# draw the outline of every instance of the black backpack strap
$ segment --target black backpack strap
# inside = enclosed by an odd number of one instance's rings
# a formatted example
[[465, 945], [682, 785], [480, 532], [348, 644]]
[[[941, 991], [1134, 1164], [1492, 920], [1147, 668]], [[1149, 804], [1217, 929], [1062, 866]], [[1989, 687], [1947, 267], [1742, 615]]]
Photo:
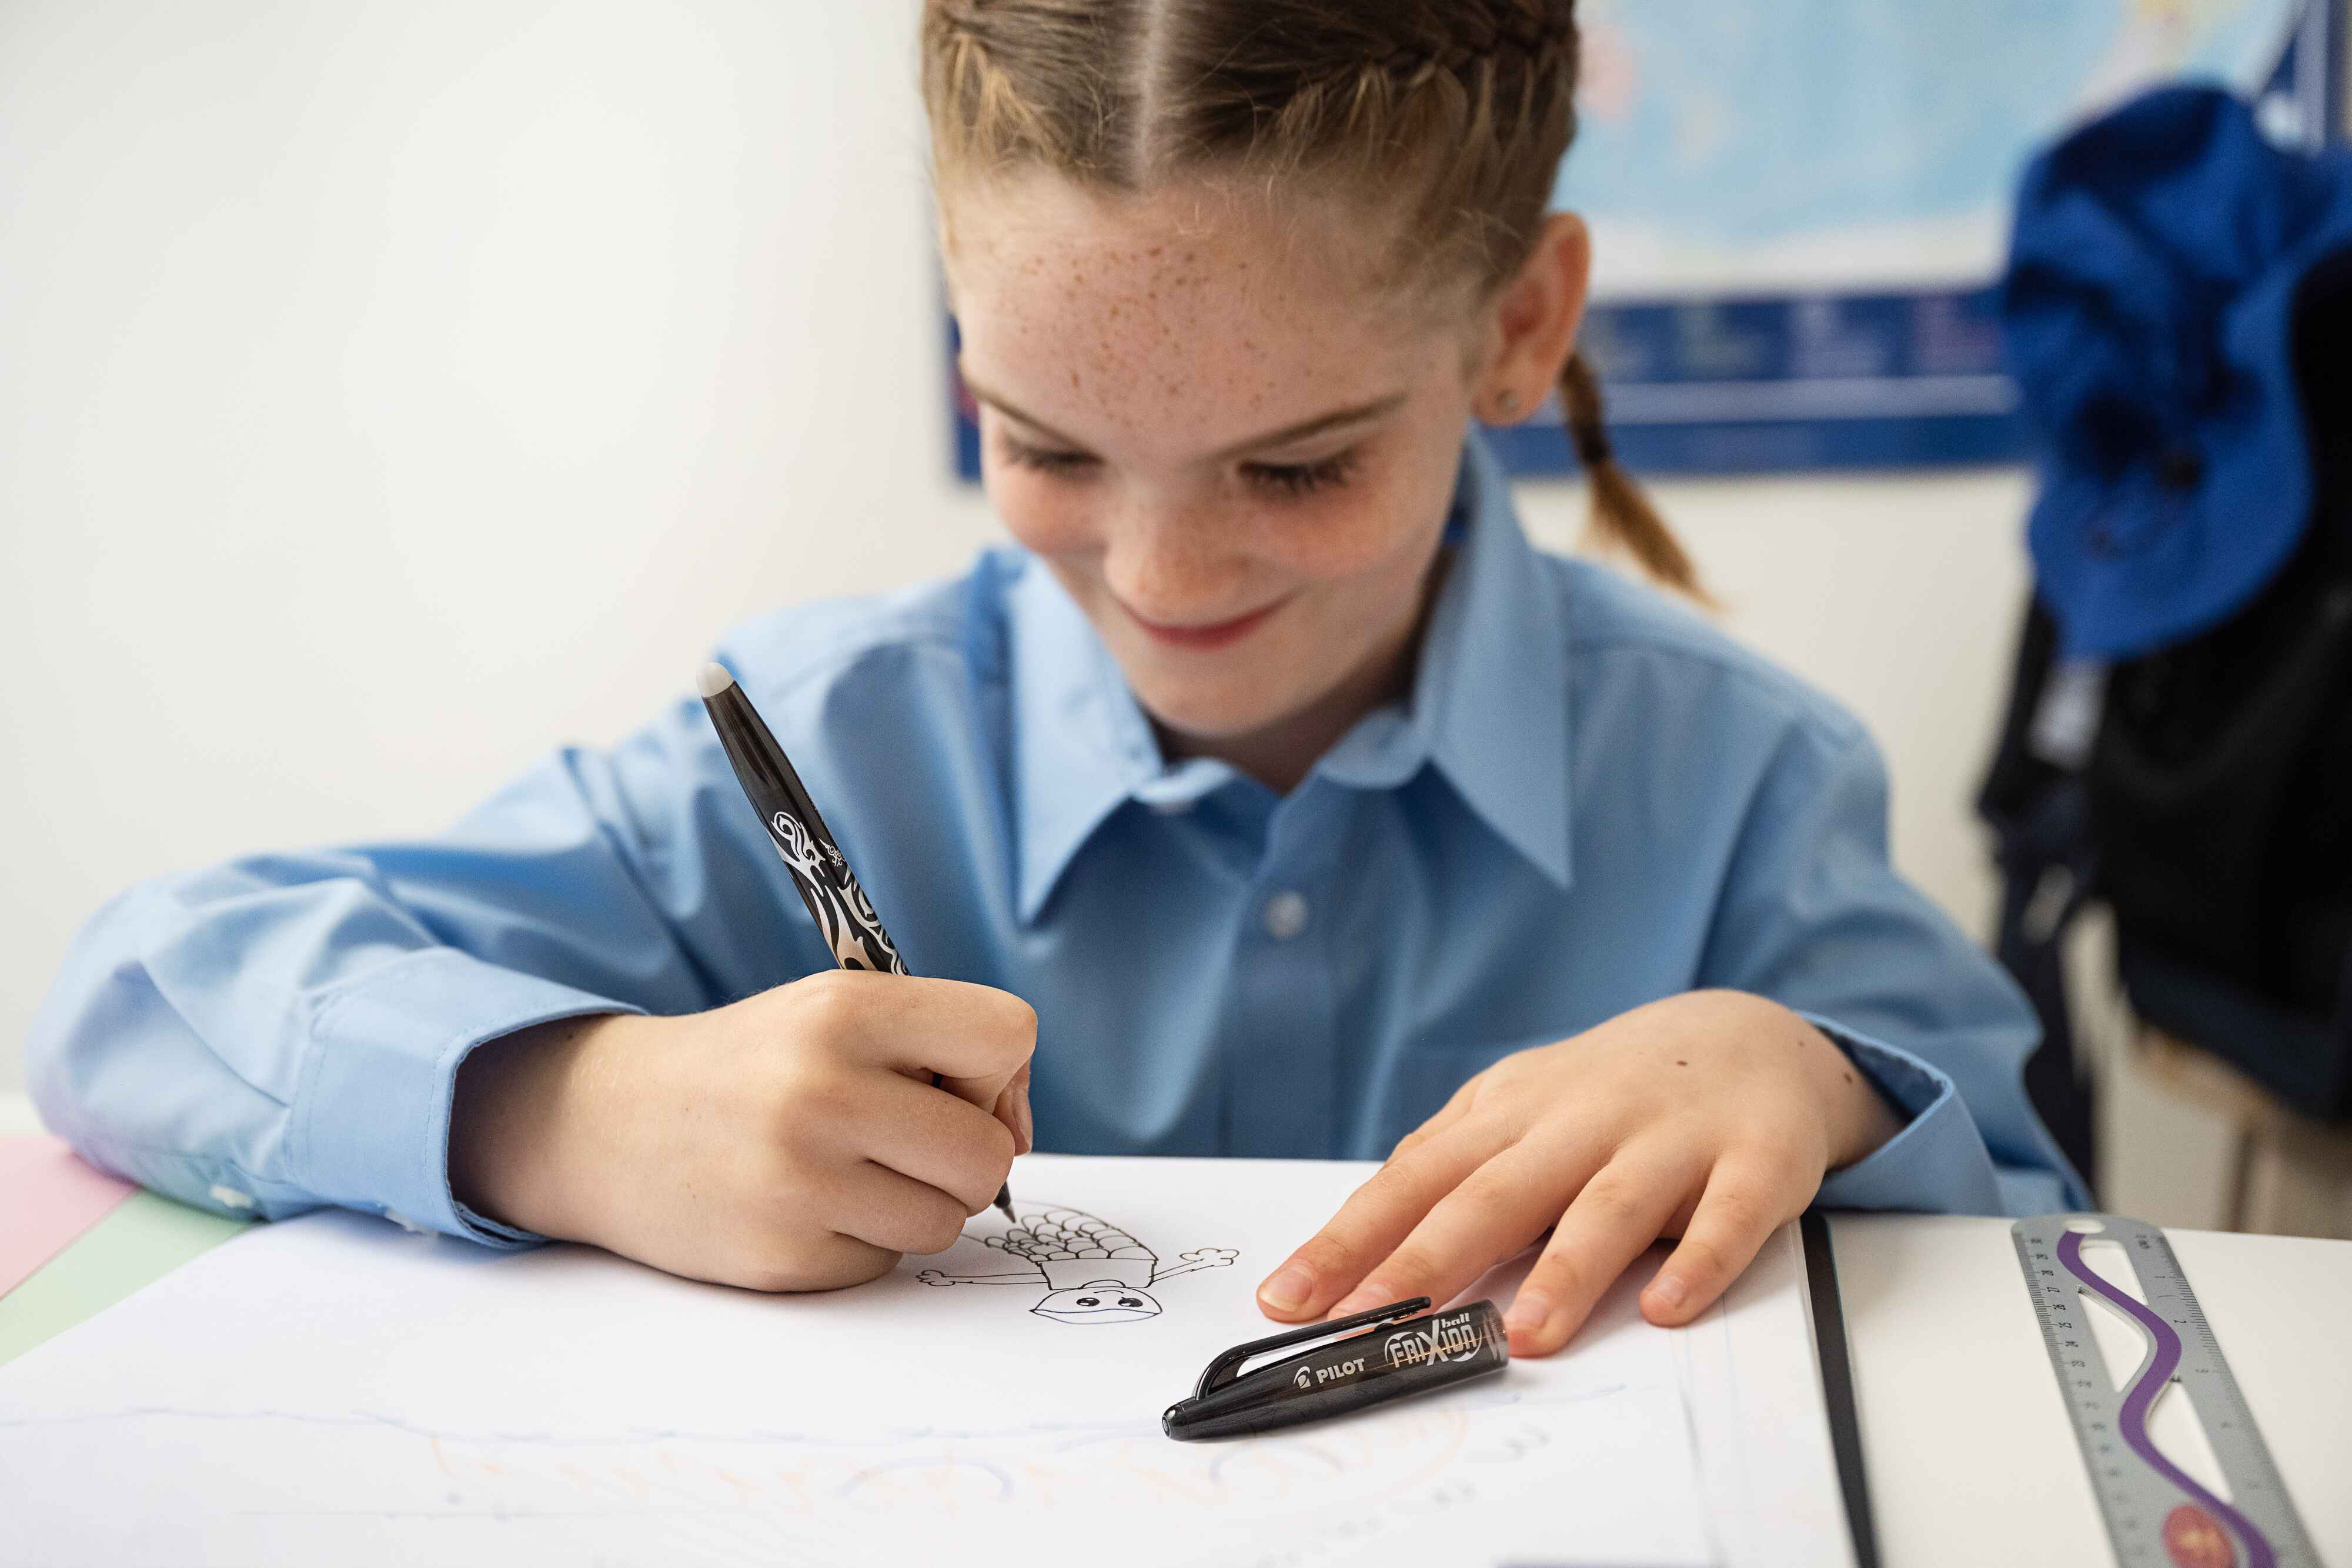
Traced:
[[2095, 886], [2095, 855], [2089, 828], [2086, 788], [2080, 773], [2050, 758], [2047, 735], [2037, 744], [2038, 727], [2053, 690], [2055, 626], [2038, 600], [2025, 615], [2000, 737], [1977, 802], [1979, 813], [1993, 831], [2003, 894], [1994, 943], [1995, 955], [2025, 993], [2042, 1024], [2042, 1042], [2024, 1065], [2024, 1085], [2030, 1101], [2069, 1160], [2086, 1176], [2096, 1170], [2094, 1092], [2074, 1049], [2064, 965], [2064, 936]]

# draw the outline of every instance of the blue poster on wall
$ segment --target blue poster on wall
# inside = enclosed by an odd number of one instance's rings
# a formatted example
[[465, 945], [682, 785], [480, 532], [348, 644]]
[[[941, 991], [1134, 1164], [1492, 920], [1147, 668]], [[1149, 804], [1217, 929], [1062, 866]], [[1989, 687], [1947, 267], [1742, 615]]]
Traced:
[[[1995, 298], [2016, 182], [2033, 152], [2070, 126], [2168, 78], [2218, 80], [2260, 103], [2263, 121], [2281, 141], [2316, 146], [2339, 122], [2339, 11], [2335, 0], [1979, 0], [1955, 5], [1894, 0], [1587, 0], [1580, 138], [1564, 166], [1556, 203], [1588, 218], [1595, 239], [1594, 298], [1582, 342], [1605, 383], [1617, 451], [1636, 472], [1690, 476], [2006, 463], [2022, 455], [2016, 391], [2002, 365]], [[1563, 474], [1574, 465], [1555, 409], [1498, 435], [1507, 462], [1521, 474]], [[957, 462], [966, 477], [978, 475], [978, 433], [957, 386]]]

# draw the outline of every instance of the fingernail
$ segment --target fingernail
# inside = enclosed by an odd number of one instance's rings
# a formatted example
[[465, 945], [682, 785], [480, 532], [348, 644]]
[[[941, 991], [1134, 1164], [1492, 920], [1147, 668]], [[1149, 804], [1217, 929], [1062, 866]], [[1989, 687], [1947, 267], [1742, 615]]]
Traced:
[[1393, 1304], [1398, 1299], [1386, 1285], [1376, 1280], [1366, 1281], [1331, 1308], [1328, 1316], [1336, 1318]]
[[1029, 1096], [1025, 1089], [1017, 1094], [1015, 1102], [1019, 1137], [1019, 1153], [1025, 1154], [1034, 1147], [1034, 1118]]
[[1681, 1278], [1669, 1274], [1662, 1274], [1650, 1286], [1650, 1294], [1655, 1302], [1668, 1312], [1679, 1312], [1687, 1299], [1687, 1289]]
[[1295, 1311], [1303, 1305], [1312, 1293], [1314, 1283], [1312, 1275], [1303, 1265], [1290, 1264], [1280, 1270], [1259, 1288], [1260, 1300], [1280, 1311]]
[[1515, 1299], [1505, 1318], [1506, 1331], [1523, 1333], [1539, 1333], [1550, 1320], [1553, 1309], [1551, 1301], [1539, 1291], [1521, 1291]]

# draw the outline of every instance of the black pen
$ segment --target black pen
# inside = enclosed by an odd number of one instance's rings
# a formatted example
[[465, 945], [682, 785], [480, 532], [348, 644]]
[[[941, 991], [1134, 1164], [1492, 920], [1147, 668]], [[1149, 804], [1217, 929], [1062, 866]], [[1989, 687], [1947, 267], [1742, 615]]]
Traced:
[[[1492, 1301], [1479, 1301], [1448, 1312], [1430, 1312], [1431, 1298], [1418, 1297], [1333, 1321], [1314, 1322], [1228, 1350], [1208, 1364], [1192, 1395], [1163, 1412], [1163, 1430], [1171, 1438], [1195, 1440], [1255, 1434], [1354, 1412], [1500, 1372], [1510, 1362], [1507, 1335]], [[1297, 1355], [1244, 1372], [1244, 1364], [1261, 1356], [1316, 1341], [1326, 1341]]]
[[[705, 664], [697, 686], [739, 782], [787, 866], [821, 935], [841, 967], [902, 975], [910, 974], [779, 743], [728, 670], [715, 663]], [[1009, 1221], [1015, 1219], [1007, 1184], [1000, 1189], [994, 1203]], [[933, 1072], [934, 1087], [943, 1083], [942, 1074]]]

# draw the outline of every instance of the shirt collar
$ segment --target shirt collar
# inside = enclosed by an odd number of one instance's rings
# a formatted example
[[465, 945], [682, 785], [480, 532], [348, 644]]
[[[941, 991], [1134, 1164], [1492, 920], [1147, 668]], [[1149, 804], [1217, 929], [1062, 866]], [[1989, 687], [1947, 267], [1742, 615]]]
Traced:
[[1396, 788], [1433, 763], [1481, 821], [1525, 859], [1563, 888], [1570, 882], [1568, 649], [1562, 606], [1515, 512], [1507, 476], [1486, 442], [1474, 432], [1466, 442], [1448, 530], [1454, 556], [1424, 631], [1409, 707], [1386, 706], [1364, 716], [1318, 763], [1316, 771], [1336, 782], [1363, 788]]
[[[1477, 816], [1518, 853], [1563, 887], [1570, 880], [1567, 649], [1560, 608], [1511, 505], [1507, 476], [1485, 441], [1474, 432], [1467, 438], [1446, 533], [1454, 556], [1426, 626], [1408, 706], [1388, 705], [1366, 716], [1316, 765], [1315, 775], [1356, 789], [1396, 789], [1433, 763]], [[1236, 776], [1227, 765], [1197, 758], [1168, 768], [1150, 727], [1108, 651], [1042, 561], [1024, 556], [1008, 591], [1018, 915], [1033, 924], [1079, 848], [1128, 800], [1169, 806], [1195, 800]]]
[[1006, 594], [1010, 637], [1017, 914], [1024, 924], [1034, 922], [1075, 853], [1109, 815], [1164, 769], [1156, 739], [1110, 653], [1043, 561], [1024, 553]]

